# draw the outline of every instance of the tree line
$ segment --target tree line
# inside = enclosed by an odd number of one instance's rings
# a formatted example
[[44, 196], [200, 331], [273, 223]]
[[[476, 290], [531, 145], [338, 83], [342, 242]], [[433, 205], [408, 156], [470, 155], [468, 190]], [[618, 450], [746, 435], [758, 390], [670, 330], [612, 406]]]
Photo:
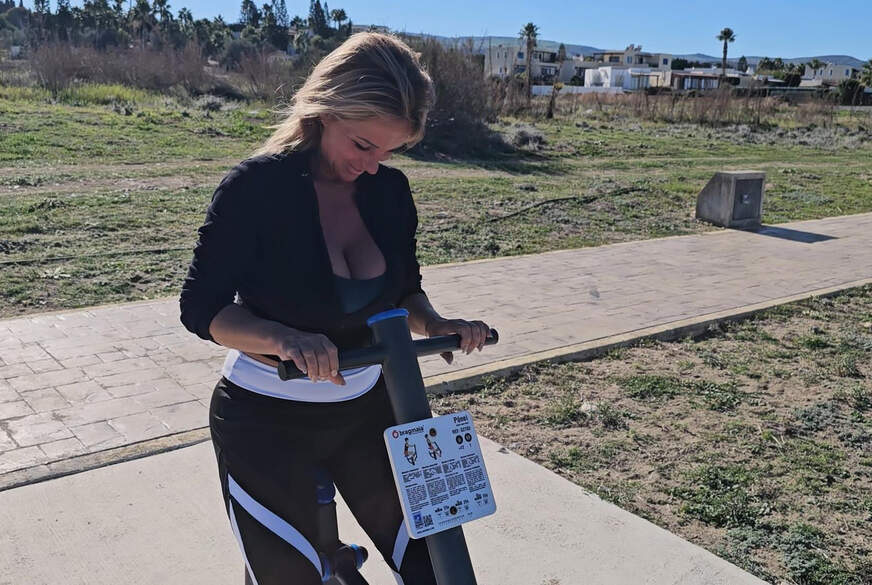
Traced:
[[56, 0], [55, 11], [51, 10], [49, 0], [34, 0], [32, 9], [23, 6], [22, 0], [0, 0], [0, 43], [6, 46], [17, 45], [33, 49], [47, 43], [67, 43], [77, 46], [89, 46], [98, 50], [123, 49], [135, 47], [158, 49], [173, 48], [179, 50], [194, 42], [207, 57], [220, 58], [235, 38], [252, 47], [285, 51], [290, 46], [299, 52], [305, 52], [310, 46], [347, 37], [353, 24], [343, 8], [332, 10], [320, 0], [310, 0], [309, 15], [290, 17], [285, 0], [274, 0], [259, 7], [253, 0], [242, 0], [238, 22], [229, 24], [221, 17], [195, 19], [189, 9], [183, 7], [173, 14], [168, 0], [85, 0], [81, 6], [71, 6], [70, 0]]

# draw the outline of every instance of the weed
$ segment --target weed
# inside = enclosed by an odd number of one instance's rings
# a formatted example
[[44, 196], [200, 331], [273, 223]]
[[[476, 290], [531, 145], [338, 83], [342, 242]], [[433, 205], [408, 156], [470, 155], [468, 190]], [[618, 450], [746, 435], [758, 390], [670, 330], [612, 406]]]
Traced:
[[842, 352], [836, 355], [830, 367], [830, 369], [834, 375], [839, 377], [858, 378], [863, 377], [858, 367], [857, 362], [860, 356], [859, 352], [853, 351], [846, 352]]
[[753, 488], [757, 478], [756, 472], [744, 466], [731, 464], [727, 465], [704, 465], [685, 473], [686, 485], [673, 488], [671, 493], [684, 501], [680, 509], [682, 513], [717, 527], [725, 527], [754, 526], [760, 518], [769, 512], [769, 506], [755, 495]]
[[552, 450], [549, 454], [549, 461], [556, 469], [574, 469], [581, 457], [581, 450], [577, 447], [574, 446], [565, 451]]
[[836, 405], [832, 402], [823, 402], [801, 409], [795, 410], [793, 415], [797, 422], [800, 429], [807, 433], [820, 431], [837, 426], [838, 422], [844, 418], [840, 414]]
[[838, 481], [850, 475], [842, 466], [845, 455], [831, 445], [808, 439], [801, 438], [786, 442], [783, 457], [789, 468], [793, 470], [794, 480], [797, 490], [821, 493]]
[[680, 393], [682, 386], [681, 382], [677, 378], [669, 376], [649, 375], [639, 375], [621, 379], [617, 383], [633, 398], [639, 400], [644, 400], [673, 397]]
[[597, 407], [595, 411], [596, 418], [605, 429], [610, 430], [626, 429], [628, 426], [626, 419], [629, 414], [607, 402], [597, 402]]
[[856, 410], [860, 412], [872, 409], [872, 387], [865, 383], [861, 382], [857, 382], [845, 387], [840, 388], [834, 395], [835, 399], [844, 402]]
[[563, 396], [550, 403], [547, 407], [545, 414], [542, 419], [543, 423], [549, 426], [557, 428], [564, 428], [572, 426], [579, 426], [585, 423], [588, 419], [588, 415], [580, 409], [582, 405], [581, 401], [571, 396]]
[[726, 369], [728, 365], [727, 361], [717, 352], [707, 349], [702, 349], [697, 352], [704, 364], [716, 369]]
[[677, 364], [678, 368], [681, 373], [685, 373], [690, 371], [694, 369], [696, 365], [693, 360], [686, 359], [684, 360], [679, 360]]
[[616, 347], [609, 350], [602, 358], [611, 361], [620, 361], [625, 359], [627, 354], [627, 349], [624, 347]]
[[808, 524], [800, 523], [791, 526], [781, 537], [778, 546], [781, 552], [784, 566], [791, 578], [796, 582], [805, 585], [848, 585], [854, 582], [849, 571], [832, 561], [824, 548], [824, 534], [818, 529]]
[[831, 346], [825, 337], [812, 333], [799, 336], [796, 341], [797, 345], [806, 349], [812, 350], [823, 349]]
[[732, 382], [724, 383], [719, 383], [708, 381], [693, 381], [686, 384], [692, 396], [700, 396], [703, 400], [709, 409], [721, 412], [734, 409], [741, 403], [744, 393], [737, 388], [736, 384]]

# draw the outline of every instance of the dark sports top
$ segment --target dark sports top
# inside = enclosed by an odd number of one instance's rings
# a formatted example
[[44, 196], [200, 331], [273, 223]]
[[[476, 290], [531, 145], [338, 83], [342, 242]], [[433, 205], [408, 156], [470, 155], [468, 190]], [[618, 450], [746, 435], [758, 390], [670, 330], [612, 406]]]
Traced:
[[199, 238], [180, 296], [181, 321], [187, 329], [204, 339], [214, 341], [209, 332], [210, 322], [222, 308], [236, 300], [258, 317], [277, 321], [297, 329], [325, 334], [338, 347], [344, 349], [368, 345], [371, 339], [365, 320], [375, 313], [399, 306], [407, 296], [422, 292], [420, 268], [416, 258], [417, 215], [407, 178], [398, 170], [380, 164], [376, 175], [361, 174], [356, 181], [355, 201], [365, 226], [384, 256], [386, 268], [380, 293], [363, 306], [348, 314], [344, 311], [321, 227], [316, 193], [309, 171], [309, 157], [306, 152], [254, 157], [239, 164], [220, 183], [207, 210], [204, 224], [198, 230]]
[[343, 312], [347, 314], [353, 313], [373, 301], [382, 292], [385, 276], [384, 274], [368, 279], [355, 279], [334, 275], [335, 285], [336, 286]]

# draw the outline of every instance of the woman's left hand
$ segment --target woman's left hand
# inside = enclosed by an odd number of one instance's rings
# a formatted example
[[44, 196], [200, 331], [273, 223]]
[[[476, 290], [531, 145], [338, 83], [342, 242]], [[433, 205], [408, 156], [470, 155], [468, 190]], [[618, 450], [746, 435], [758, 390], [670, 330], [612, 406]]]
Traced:
[[[481, 350], [490, 332], [490, 327], [481, 320], [469, 321], [461, 319], [440, 319], [429, 322], [426, 327], [426, 335], [430, 337], [457, 334], [461, 336], [460, 350], [468, 354], [476, 349]], [[453, 360], [453, 352], [444, 352], [440, 354], [447, 363], [451, 364]]]

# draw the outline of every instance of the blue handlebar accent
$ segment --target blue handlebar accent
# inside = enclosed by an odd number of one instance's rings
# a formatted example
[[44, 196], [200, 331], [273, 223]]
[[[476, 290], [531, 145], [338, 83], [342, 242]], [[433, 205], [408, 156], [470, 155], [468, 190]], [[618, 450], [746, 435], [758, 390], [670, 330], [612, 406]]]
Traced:
[[399, 317], [407, 318], [409, 314], [406, 309], [391, 309], [371, 316], [367, 321], [367, 325], [371, 327], [373, 324], [383, 320]]

